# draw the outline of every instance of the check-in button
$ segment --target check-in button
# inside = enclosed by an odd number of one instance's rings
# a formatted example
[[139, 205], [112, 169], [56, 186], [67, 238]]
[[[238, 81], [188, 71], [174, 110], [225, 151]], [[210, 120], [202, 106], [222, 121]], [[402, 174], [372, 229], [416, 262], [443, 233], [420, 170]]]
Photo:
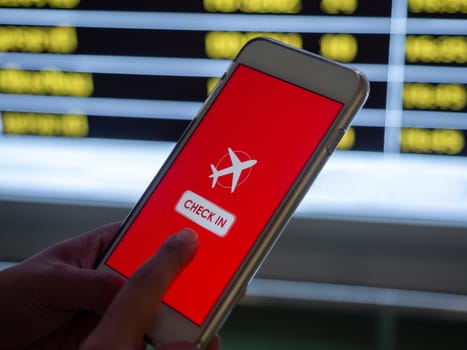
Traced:
[[187, 190], [183, 194], [176, 206], [176, 211], [202, 227], [223, 238], [228, 232], [232, 226], [235, 220], [235, 216], [221, 208], [215, 204], [195, 193]]

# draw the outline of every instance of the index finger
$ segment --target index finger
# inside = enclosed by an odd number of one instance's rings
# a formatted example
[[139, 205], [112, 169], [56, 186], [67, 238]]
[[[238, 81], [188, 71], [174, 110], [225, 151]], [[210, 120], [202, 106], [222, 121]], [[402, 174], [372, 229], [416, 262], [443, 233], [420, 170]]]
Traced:
[[120, 223], [116, 222], [102, 226], [73, 238], [58, 243], [49, 248], [41, 254], [46, 254], [51, 256], [58, 257], [60, 261], [67, 262], [72, 265], [77, 267], [90, 269], [94, 267], [111, 243], [120, 227]]
[[198, 244], [197, 234], [189, 229], [184, 229], [177, 234], [169, 238], [155, 255], [134, 274], [117, 296], [106, 312], [102, 320], [85, 343], [84, 349], [102, 348], [105, 343], [105, 347], [110, 348], [114, 345], [119, 348], [132, 349], [140, 347], [145, 333], [155, 316], [158, 307], [165, 292], [178, 274], [188, 263], [194, 255]]

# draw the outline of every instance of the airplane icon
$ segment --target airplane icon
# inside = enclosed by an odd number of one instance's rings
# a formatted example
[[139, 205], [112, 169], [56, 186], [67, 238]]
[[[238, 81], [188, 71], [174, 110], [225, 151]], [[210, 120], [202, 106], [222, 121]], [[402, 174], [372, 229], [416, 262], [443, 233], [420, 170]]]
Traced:
[[219, 170], [212, 164], [210, 166], [213, 173], [208, 177], [213, 179], [212, 184], [212, 188], [214, 188], [217, 182], [219, 177], [230, 174], [233, 174], [231, 188], [231, 194], [235, 191], [242, 171], [252, 167], [257, 163], [257, 160], [251, 159], [243, 162], [239, 160], [239, 159], [235, 153], [231, 148], [228, 148], [228, 152], [232, 165], [232, 166]]

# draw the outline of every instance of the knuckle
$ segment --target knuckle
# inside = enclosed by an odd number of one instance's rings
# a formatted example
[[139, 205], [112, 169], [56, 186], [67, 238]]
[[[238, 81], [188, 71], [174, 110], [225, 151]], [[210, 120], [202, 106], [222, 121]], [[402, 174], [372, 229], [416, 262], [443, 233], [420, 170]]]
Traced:
[[170, 272], [164, 269], [160, 266], [154, 267], [150, 265], [146, 265], [142, 268], [141, 268], [135, 272], [131, 279], [134, 283], [145, 284], [151, 282], [155, 282], [160, 285], [167, 283], [171, 278]]

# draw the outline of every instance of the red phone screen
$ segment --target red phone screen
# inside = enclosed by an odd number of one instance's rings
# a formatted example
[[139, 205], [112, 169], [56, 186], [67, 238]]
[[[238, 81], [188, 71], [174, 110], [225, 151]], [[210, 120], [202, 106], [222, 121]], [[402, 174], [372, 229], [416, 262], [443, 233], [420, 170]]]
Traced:
[[240, 64], [185, 146], [152, 194], [106, 262], [108, 266], [129, 278], [137, 268], [153, 255], [168, 236], [186, 227], [194, 228], [199, 236], [199, 249], [194, 259], [181, 273], [164, 296], [163, 301], [196, 324], [201, 325], [276, 209], [339, 112], [342, 107], [340, 103]]

